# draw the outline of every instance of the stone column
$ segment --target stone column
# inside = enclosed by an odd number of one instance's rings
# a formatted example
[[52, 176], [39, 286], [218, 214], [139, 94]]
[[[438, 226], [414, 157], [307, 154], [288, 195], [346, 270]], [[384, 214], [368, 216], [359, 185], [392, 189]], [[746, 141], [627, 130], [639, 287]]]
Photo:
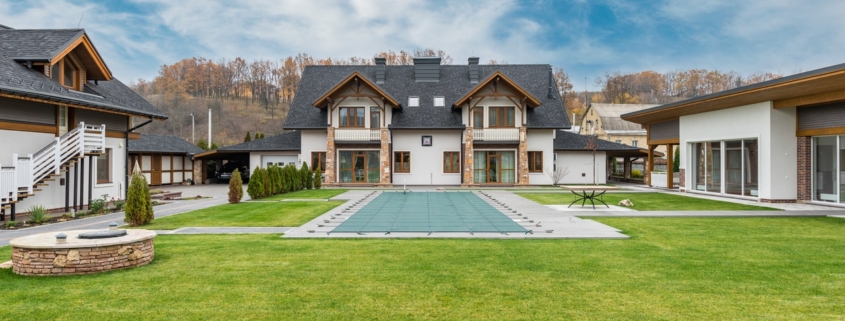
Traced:
[[626, 180], [627, 180], [631, 179], [632, 169], [632, 163], [630, 157], [626, 156], [623, 161], [623, 175], [625, 179]]
[[684, 168], [680, 168], [679, 171], [679, 190], [681, 191], [685, 191], [685, 170]]
[[204, 172], [205, 165], [204, 167], [204, 162], [200, 160], [193, 160], [192, 167], [193, 176], [192, 180], [193, 180], [195, 185], [200, 185], [204, 183]]
[[473, 138], [473, 128], [466, 128], [464, 138], [464, 160], [462, 165], [464, 170], [463, 175], [462, 187], [466, 187], [474, 184], [474, 161]]
[[389, 130], [386, 128], [381, 128], [380, 131], [381, 148], [380, 153], [380, 184], [386, 186], [392, 185], [391, 179], [390, 164], [390, 151]]
[[519, 127], [519, 142], [518, 149], [517, 174], [518, 172], [517, 181], [517, 185], [527, 185], [530, 183], [529, 180], [528, 159], [527, 154], [528, 149], [527, 142], [526, 127]]
[[335, 128], [331, 127], [328, 127], [327, 132], [326, 160], [325, 176], [325, 180], [324, 185], [335, 185], [338, 183], [336, 177], [336, 158], [335, 143], [334, 139], [335, 133]]

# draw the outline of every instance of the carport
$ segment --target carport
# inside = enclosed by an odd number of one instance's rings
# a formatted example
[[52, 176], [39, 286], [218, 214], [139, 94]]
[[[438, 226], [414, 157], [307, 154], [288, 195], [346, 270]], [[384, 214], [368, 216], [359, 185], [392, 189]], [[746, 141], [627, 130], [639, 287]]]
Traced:
[[298, 130], [264, 138], [230, 146], [220, 148], [195, 155], [194, 158], [202, 161], [204, 168], [208, 168], [208, 164], [213, 164], [213, 170], [209, 172], [207, 169], [204, 174], [209, 175], [203, 178], [215, 178], [211, 175], [224, 164], [228, 162], [237, 162], [248, 165], [250, 172], [257, 167], [266, 167], [270, 164], [282, 166], [292, 164], [298, 167], [301, 166], [300, 152], [301, 140], [301, 134]]

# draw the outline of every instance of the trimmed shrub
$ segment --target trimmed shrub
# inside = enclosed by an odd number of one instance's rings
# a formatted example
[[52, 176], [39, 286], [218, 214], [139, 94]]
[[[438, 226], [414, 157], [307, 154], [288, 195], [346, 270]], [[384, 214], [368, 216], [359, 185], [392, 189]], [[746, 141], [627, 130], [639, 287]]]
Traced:
[[139, 226], [147, 224], [153, 221], [154, 217], [152, 200], [149, 191], [149, 186], [144, 176], [139, 172], [135, 172], [132, 176], [126, 199], [125, 210], [125, 222], [132, 226]]
[[256, 167], [248, 183], [247, 192], [252, 199], [260, 199], [264, 190], [263, 183], [262, 179], [260, 178], [261, 172], [261, 167]]
[[314, 175], [314, 189], [320, 189], [322, 186], [322, 176], [321, 169], [322, 168], [318, 167]]
[[303, 189], [312, 189], [312, 185], [313, 179], [312, 173], [308, 167], [306, 162], [303, 161], [300, 170], [300, 174], [303, 185]]
[[264, 188], [263, 196], [265, 197], [273, 195], [272, 191], [273, 187], [271, 183], [269, 175], [268, 170], [269, 169], [265, 168], [261, 170], [261, 177]]
[[247, 131], [246, 134], [245, 138], [244, 136], [244, 141], [242, 142], [248, 142], [252, 140], [252, 139], [251, 135], [249, 131]]
[[632, 170], [631, 174], [633, 178], [642, 178], [643, 176], [643, 172], [637, 169], [633, 169], [635, 170]]
[[275, 194], [279, 194], [283, 193], [281, 179], [281, 175], [279, 171], [280, 167], [275, 165], [270, 168], [270, 175], [272, 182], [274, 193]]
[[232, 177], [230, 178], [229, 185], [228, 199], [229, 203], [236, 204], [240, 202], [242, 198], [243, 194], [242, 185], [242, 180], [241, 175], [238, 169], [235, 169], [232, 173]]

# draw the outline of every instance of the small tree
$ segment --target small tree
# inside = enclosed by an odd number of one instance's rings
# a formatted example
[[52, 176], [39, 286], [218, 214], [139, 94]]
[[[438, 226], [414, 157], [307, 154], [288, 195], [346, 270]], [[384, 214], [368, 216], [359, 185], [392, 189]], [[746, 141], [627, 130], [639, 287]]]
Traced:
[[257, 131], [254, 133], [254, 137], [253, 140], [257, 140], [260, 139], [259, 133]]
[[558, 185], [563, 178], [564, 177], [569, 174], [568, 167], [559, 167], [555, 166], [554, 170], [550, 169], [551, 168], [546, 167], [544, 171], [552, 180], [553, 181], [553, 185]]
[[248, 142], [252, 140], [252, 139], [251, 135], [249, 131], [247, 131], [244, 139], [244, 142]]
[[242, 180], [241, 175], [238, 169], [235, 169], [232, 173], [232, 177], [230, 178], [229, 185], [229, 190], [228, 195], [229, 199], [229, 203], [235, 204], [239, 203], [242, 198], [243, 194], [242, 185]]
[[261, 170], [261, 177], [264, 188], [263, 196], [265, 197], [273, 195], [273, 187], [270, 180], [270, 176], [267, 168]]
[[125, 221], [132, 226], [141, 226], [149, 223], [154, 219], [154, 215], [152, 207], [152, 202], [146, 178], [141, 173], [140, 169], [136, 162], [135, 170], [132, 175], [125, 206]]
[[260, 177], [261, 168], [257, 167], [254, 171], [248, 184], [247, 192], [252, 199], [259, 199], [262, 197], [261, 192], [262, 194], [264, 189], [262, 180]]
[[204, 150], [209, 150], [208, 144], [205, 140], [204, 138], [200, 138], [200, 139], [196, 144], [197, 146]]
[[680, 161], [679, 157], [680, 158], [679, 150], [677, 147], [674, 152], [673, 165], [673, 172], [679, 172]]
[[314, 188], [316, 189], [320, 189], [322, 185], [322, 177], [321, 168], [318, 166], [314, 175]]
[[303, 182], [303, 188], [306, 189], [312, 189], [313, 178], [313, 174], [308, 167], [307, 162], [302, 161], [302, 167], [301, 165], [300, 172], [301, 178]]

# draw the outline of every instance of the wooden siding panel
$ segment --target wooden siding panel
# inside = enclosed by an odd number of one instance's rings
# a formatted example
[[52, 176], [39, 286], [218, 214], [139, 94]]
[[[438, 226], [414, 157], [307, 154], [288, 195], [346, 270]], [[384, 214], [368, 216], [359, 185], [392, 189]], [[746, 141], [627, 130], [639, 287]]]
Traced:
[[797, 123], [799, 131], [816, 129], [831, 128], [845, 127], [845, 102], [839, 102], [830, 104], [813, 106], [811, 107], [799, 107], [797, 110]]
[[677, 118], [676, 120], [666, 121], [667, 122], [651, 123], [649, 126], [649, 134], [648, 141], [656, 140], [660, 140], [675, 139], [679, 138], [679, 121]]
[[52, 105], [28, 101], [0, 97], [0, 120], [20, 122], [48, 125], [56, 126], [56, 106]]
[[76, 122], [84, 122], [87, 124], [92, 124], [96, 125], [105, 124], [107, 130], [120, 131], [126, 131], [128, 122], [127, 116], [105, 113], [89, 110], [78, 109], [76, 112]]

